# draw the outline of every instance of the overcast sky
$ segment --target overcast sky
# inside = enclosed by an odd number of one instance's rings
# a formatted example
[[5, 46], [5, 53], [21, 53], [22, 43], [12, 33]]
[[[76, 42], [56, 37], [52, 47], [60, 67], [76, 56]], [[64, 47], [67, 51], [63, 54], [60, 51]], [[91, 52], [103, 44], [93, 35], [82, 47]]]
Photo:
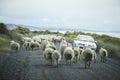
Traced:
[[102, 29], [119, 30], [120, 32], [120, 0], [0, 0], [0, 22], [8, 23], [19, 24], [35, 26], [74, 26], [79, 26], [85, 28], [98, 29]]

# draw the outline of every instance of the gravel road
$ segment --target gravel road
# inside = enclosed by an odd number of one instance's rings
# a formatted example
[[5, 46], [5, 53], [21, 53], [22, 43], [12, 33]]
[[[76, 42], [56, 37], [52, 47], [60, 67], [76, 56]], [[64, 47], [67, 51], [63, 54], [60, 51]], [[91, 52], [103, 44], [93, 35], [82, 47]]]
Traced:
[[84, 66], [83, 61], [79, 61], [77, 64], [67, 65], [66, 64], [64, 60], [63, 59], [58, 67], [54, 67], [46, 64], [46, 62], [44, 58], [43, 57], [43, 51], [41, 50], [31, 50], [27, 51], [23, 49], [20, 50], [16, 52], [11, 52], [6, 54], [2, 56], [0, 56], [0, 80], [120, 80], [120, 60], [112, 59], [113, 58], [108, 58], [108, 61], [105, 63], [101, 63], [100, 60], [99, 55], [97, 55], [97, 61], [98, 62], [94, 63], [92, 61], [91, 66], [89, 69], [84, 69]]

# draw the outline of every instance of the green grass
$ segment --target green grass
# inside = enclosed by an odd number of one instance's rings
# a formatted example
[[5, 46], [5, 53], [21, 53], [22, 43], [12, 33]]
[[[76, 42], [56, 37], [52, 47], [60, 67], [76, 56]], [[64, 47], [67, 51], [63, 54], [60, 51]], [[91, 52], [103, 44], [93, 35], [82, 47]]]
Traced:
[[10, 51], [10, 44], [9, 46], [10, 42], [10, 39], [7, 35], [1, 34], [0, 35], [0, 55], [1, 55]]
[[97, 40], [97, 45], [98, 49], [97, 47], [97, 53], [99, 51], [100, 47], [102, 47], [106, 49], [107, 49], [108, 53], [108, 56], [111, 57], [120, 58], [120, 46], [116, 45], [117, 44], [103, 42], [102, 40]]

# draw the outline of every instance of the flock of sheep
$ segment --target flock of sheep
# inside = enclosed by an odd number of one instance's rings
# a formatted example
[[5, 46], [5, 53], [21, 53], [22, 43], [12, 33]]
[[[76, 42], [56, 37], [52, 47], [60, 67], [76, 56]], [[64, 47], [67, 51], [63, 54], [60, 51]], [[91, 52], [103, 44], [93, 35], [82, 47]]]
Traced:
[[[89, 68], [91, 63], [91, 61], [96, 62], [96, 52], [90, 48], [91, 47], [86, 46], [82, 49], [77, 46], [76, 47], [72, 47], [72, 44], [67, 42], [64, 37], [60, 36], [52, 35], [38, 35], [40, 36], [35, 36], [31, 38], [29, 37], [23, 37], [22, 40], [22, 44], [17, 43], [19, 42], [11, 41], [10, 45], [12, 50], [16, 50], [16, 51], [20, 49], [20, 48], [28, 50], [34, 50], [38, 49], [43, 50], [43, 56], [47, 62], [49, 64], [54, 66], [58, 66], [63, 58], [64, 61], [65, 59], [66, 64], [78, 63], [77, 62], [79, 61], [77, 60], [82, 60], [84, 62], [85, 66], [85, 68]], [[102, 48], [99, 50], [99, 54], [101, 58], [101, 62], [105, 62], [107, 59], [108, 53], [106, 49]], [[57, 49], [56, 43], [59, 43], [59, 47]]]

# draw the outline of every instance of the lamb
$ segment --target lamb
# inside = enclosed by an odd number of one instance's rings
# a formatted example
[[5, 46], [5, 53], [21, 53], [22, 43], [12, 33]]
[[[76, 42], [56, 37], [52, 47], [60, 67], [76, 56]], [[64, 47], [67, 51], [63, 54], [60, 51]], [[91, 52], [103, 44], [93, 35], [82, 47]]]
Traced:
[[91, 62], [94, 56], [94, 54], [91, 49], [92, 48], [84, 48], [82, 52], [81, 57], [85, 64], [85, 68], [88, 68], [86, 67], [90, 68], [90, 63], [91, 65], [90, 61]]
[[66, 47], [63, 54], [63, 58], [66, 60], [66, 64], [69, 64], [67, 63], [71, 64], [73, 61], [74, 56], [74, 52], [72, 48], [70, 47]]
[[58, 65], [61, 60], [61, 54], [56, 50], [55, 49], [52, 55], [53, 65], [58, 66]]
[[20, 46], [20, 44], [19, 43], [12, 40], [10, 43], [10, 46], [12, 50], [17, 50], [15, 51], [19, 50]]
[[106, 59], [108, 55], [108, 54], [107, 50], [101, 47], [99, 51], [100, 56], [101, 58], [101, 62], [104, 62], [108, 60]]
[[44, 52], [43, 53], [44, 58], [48, 61], [49, 64], [52, 64], [52, 55], [54, 50], [51, 48], [46, 48]]

